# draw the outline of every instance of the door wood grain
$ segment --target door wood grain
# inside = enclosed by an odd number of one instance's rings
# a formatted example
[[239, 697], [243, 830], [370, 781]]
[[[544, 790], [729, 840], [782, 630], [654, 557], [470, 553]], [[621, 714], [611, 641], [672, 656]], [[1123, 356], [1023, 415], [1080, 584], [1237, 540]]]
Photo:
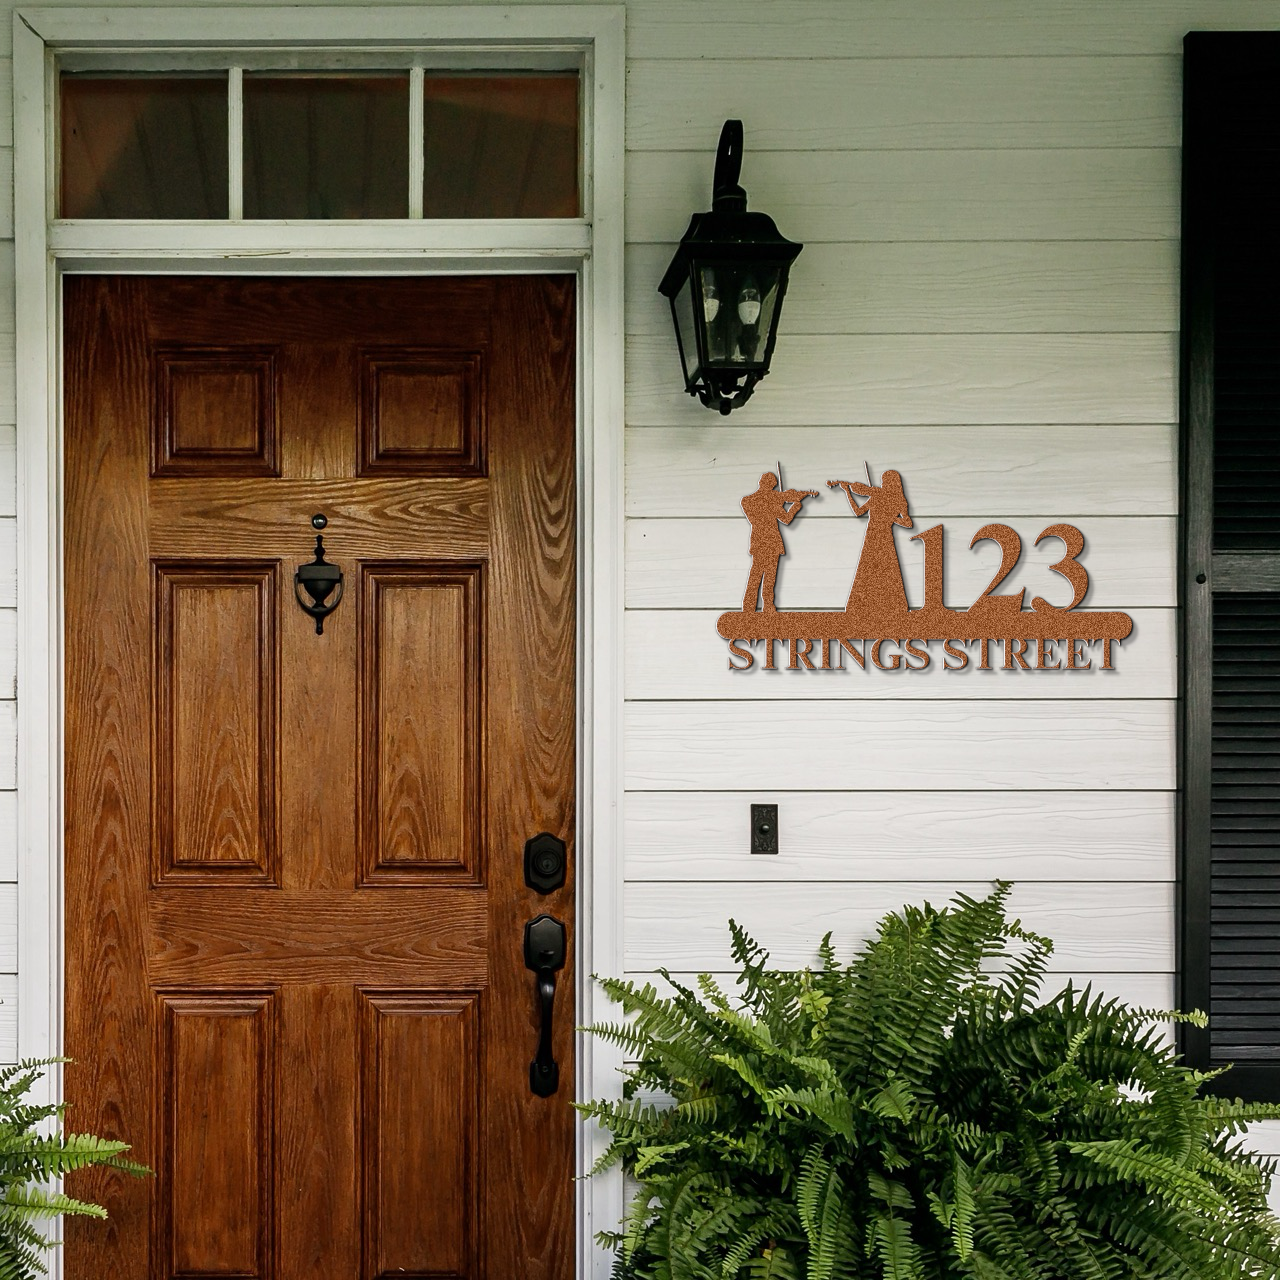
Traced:
[[[66, 281], [66, 1038], [72, 1125], [129, 1140], [156, 1177], [138, 1182], [97, 1170], [75, 1175], [70, 1188], [107, 1204], [109, 1221], [67, 1223], [68, 1280], [379, 1280], [384, 1277], [568, 1279], [573, 1269], [572, 969], [561, 976], [555, 1043], [564, 1085], [553, 1099], [533, 1097], [527, 1078], [538, 1030], [534, 983], [522, 959], [524, 922], [548, 910], [573, 927], [575, 592], [574, 281], [553, 277], [382, 281], [78, 277]], [[325, 514], [324, 553], [343, 569], [345, 597], [320, 634], [294, 601], [293, 571], [313, 557], [312, 515]], [[523, 885], [523, 840], [546, 829], [571, 845], [565, 888], [542, 898]]]

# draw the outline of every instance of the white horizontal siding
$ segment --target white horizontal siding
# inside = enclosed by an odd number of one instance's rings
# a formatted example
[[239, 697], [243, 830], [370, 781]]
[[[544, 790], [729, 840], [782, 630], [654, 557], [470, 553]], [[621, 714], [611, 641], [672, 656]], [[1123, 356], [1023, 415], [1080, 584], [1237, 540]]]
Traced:
[[[16, 515], [16, 427], [0, 424], [0, 517]], [[8, 388], [6, 393], [12, 398], [12, 389]]]
[[773, 0], [751, 4], [738, 0], [632, 0], [628, 5], [628, 53], [633, 59], [672, 58], [695, 60], [753, 58], [765, 51], [770, 59], [837, 57], [864, 59], [999, 57], [1089, 55], [1114, 63], [1116, 78], [1122, 78], [1130, 57], [1180, 54], [1183, 35], [1190, 29], [1271, 29], [1279, 25], [1273, 0], [1065, 0], [1049, 5], [1028, 5], [1022, 0], [916, 0], [911, 3], [877, 3], [872, 0]]
[[[1172, 239], [1178, 235], [1178, 152], [1171, 148], [1089, 150], [1084, 149], [747, 152], [742, 177], [753, 207], [771, 212], [783, 234], [802, 242], [1114, 240]], [[636, 242], [674, 242], [683, 234], [690, 212], [707, 207], [713, 151], [630, 152], [627, 164], [627, 239]]]
[[[993, 790], [1165, 790], [1174, 787], [1174, 703], [1156, 700], [1040, 701], [1031, 683], [1024, 701], [906, 700], [833, 701], [817, 706], [803, 701], [736, 701], [630, 702], [627, 712], [626, 784], [631, 790]], [[784, 672], [783, 679], [803, 679], [807, 676]], [[1000, 671], [995, 678], [1019, 678]]]
[[[902, 879], [894, 882], [633, 884], [628, 891], [629, 926], [624, 949], [628, 969], [725, 970], [732, 968], [726, 921], [731, 917], [769, 950], [774, 961], [785, 968], [813, 964], [818, 940], [830, 930], [840, 956], [850, 957], [856, 944], [869, 939], [879, 918], [907, 902], [931, 901], [939, 907], [958, 891], [980, 896], [989, 890], [989, 878], [976, 881], [913, 882], [904, 864]], [[1066, 883], [1018, 883], [1011, 898], [1011, 912], [1029, 929], [1054, 938], [1054, 961], [1064, 972], [1090, 968], [1104, 951], [1114, 972], [1172, 972], [1174, 958], [1168, 921], [1173, 909], [1173, 886], [1161, 883]]]
[[15, 882], [0, 883], [0, 974], [7, 975], [16, 973], [17, 889]]
[[1114, 60], [1090, 57], [1046, 58], [885, 59], [811, 57], [799, 75], [794, 61], [764, 57], [707, 59], [692, 75], [687, 61], [635, 59], [628, 70], [627, 147], [634, 150], [693, 150], [704, 156], [715, 147], [720, 120], [734, 116], [745, 120], [747, 152], [994, 148], [1171, 147], [1180, 144], [1180, 58], [1165, 56], [1126, 58], [1123, 76], [1117, 76]]
[[[16, 421], [16, 398], [15, 383], [16, 357], [14, 333], [11, 328], [0, 333], [0, 388], [4, 388], [4, 394], [0, 396], [0, 435], [7, 436], [11, 434], [13, 425]], [[10, 230], [2, 234], [11, 234]]]
[[17, 613], [15, 608], [0, 608], [0, 699], [13, 699], [16, 695]]
[[0, 610], [17, 608], [16, 572], [16, 520], [12, 517], [0, 517]]
[[17, 793], [12, 790], [0, 791], [0, 882], [17, 882], [16, 840], [17, 818]]
[[0, 1062], [13, 1062], [18, 1058], [17, 1031], [17, 973], [0, 974]]
[[[818, 792], [761, 789], [746, 797], [739, 792], [634, 792], [628, 795], [625, 814], [626, 874], [629, 881], [730, 881], [759, 882], [904, 881], [917, 882], [1000, 878], [1018, 881], [1115, 881], [1170, 882], [1174, 879], [1175, 817], [1172, 793], [1159, 791], [974, 793], [913, 790], [907, 801], [900, 791]], [[751, 802], [779, 804], [779, 854], [749, 856]]]
[[[16, 701], [0, 701], [0, 791], [12, 791], [16, 784]], [[3, 951], [4, 941], [2, 927], [0, 928], [0, 955]], [[3, 924], [3, 912], [0, 910], [0, 926]], [[4, 972], [3, 964], [0, 962], [0, 972]]]
[[[1176, 514], [1175, 426], [1040, 425], [774, 427], [736, 424], [701, 431], [678, 427], [628, 430], [626, 445], [626, 514], [636, 517], [736, 517], [743, 533], [740, 499], [757, 486], [762, 471], [782, 462], [787, 483], [822, 489], [827, 478], [859, 478], [865, 460], [877, 478], [889, 466], [901, 471], [909, 503], [940, 518], [997, 513], [1000, 520], [1065, 509], [1080, 517], [1170, 515]], [[852, 519], [845, 497], [836, 490], [804, 504], [803, 518], [786, 530], [788, 539], [815, 518]]]
[[[0, 201], [0, 239], [12, 240], [14, 227], [12, 195], [13, 181], [13, 152], [12, 145], [0, 147], [0, 190], [6, 197]], [[12, 95], [10, 94], [9, 110], [12, 111]], [[13, 328], [12, 322], [9, 327]]]

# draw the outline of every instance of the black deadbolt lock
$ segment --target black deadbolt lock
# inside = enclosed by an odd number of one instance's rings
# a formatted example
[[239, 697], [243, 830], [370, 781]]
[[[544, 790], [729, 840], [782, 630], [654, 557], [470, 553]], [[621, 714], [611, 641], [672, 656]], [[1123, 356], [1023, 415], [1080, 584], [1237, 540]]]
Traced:
[[524, 872], [526, 885], [542, 894], [548, 894], [564, 886], [566, 878], [566, 844], [554, 835], [544, 832], [526, 841], [524, 853]]

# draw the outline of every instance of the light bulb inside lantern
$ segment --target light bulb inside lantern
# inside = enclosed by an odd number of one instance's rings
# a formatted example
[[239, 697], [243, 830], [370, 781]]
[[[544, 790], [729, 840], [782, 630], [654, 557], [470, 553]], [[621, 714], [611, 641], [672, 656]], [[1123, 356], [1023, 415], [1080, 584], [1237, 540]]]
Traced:
[[740, 291], [737, 306], [739, 320], [745, 326], [754, 326], [758, 323], [762, 307], [759, 289], [753, 283], [747, 282]]
[[720, 309], [721, 303], [718, 287], [704, 274], [703, 295], [704, 320], [709, 324], [715, 321]]

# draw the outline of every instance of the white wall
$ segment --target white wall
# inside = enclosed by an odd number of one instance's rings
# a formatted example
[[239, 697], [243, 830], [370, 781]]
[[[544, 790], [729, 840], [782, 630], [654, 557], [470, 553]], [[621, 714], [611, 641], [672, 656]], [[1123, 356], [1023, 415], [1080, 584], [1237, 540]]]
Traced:
[[[1280, 4], [1232, 3], [836, 3], [638, 4], [629, 7], [627, 599], [627, 948], [631, 968], [725, 966], [724, 918], [732, 913], [786, 960], [800, 962], [826, 928], [850, 943], [893, 905], [1011, 877], [1024, 921], [1058, 940], [1054, 967], [1146, 1004], [1173, 1002], [1176, 420], [1181, 36], [1189, 29], [1280, 26]], [[1086, 532], [1091, 605], [1131, 610], [1135, 625], [1112, 674], [730, 673], [713, 617], [740, 598], [747, 533], [736, 502], [779, 457], [793, 486], [895, 466], [904, 475], [918, 530], [942, 519], [947, 531], [948, 603], [965, 605], [989, 578], [997, 557], [966, 549], [974, 528], [1001, 519], [1030, 539], [1054, 520], [1074, 521]], [[774, 371], [749, 406], [724, 423], [678, 394], [668, 323], [653, 287], [690, 210], [704, 207], [717, 129], [732, 114], [745, 120], [744, 186], [805, 247], [793, 274]], [[840, 607], [861, 535], [839, 493], [826, 493], [790, 529], [780, 604]], [[782, 852], [776, 859], [748, 855], [748, 804], [778, 801]], [[898, 536], [910, 597], [920, 603], [919, 549]], [[1029, 553], [1011, 587], [1045, 584], [1048, 555]], [[1280, 1151], [1276, 1132], [1257, 1134], [1260, 1149]]]
[[[629, 0], [628, 249], [626, 956], [629, 969], [724, 967], [724, 920], [732, 913], [785, 959], [801, 961], [826, 928], [851, 945], [884, 909], [1011, 877], [1025, 923], [1058, 939], [1056, 967], [1143, 1003], [1171, 1002], [1173, 965], [1177, 243], [1181, 36], [1190, 28], [1280, 27], [1277, 0], [801, 0]], [[966, 549], [973, 528], [1000, 519], [1016, 525], [1028, 546], [1020, 581], [1057, 599], [1031, 540], [1046, 524], [1069, 519], [1085, 531], [1092, 604], [1130, 609], [1136, 625], [1111, 674], [729, 674], [713, 617], [738, 599], [746, 570], [746, 529], [736, 502], [779, 457], [793, 485], [897, 467], [921, 527], [946, 522], [950, 603], [966, 605], [994, 567], [994, 547]], [[706, 208], [716, 135], [728, 115], [746, 122], [745, 188], [805, 249], [795, 267], [773, 373], [747, 408], [722, 421], [680, 393], [675, 350], [655, 283], [692, 210]], [[780, 603], [839, 605], [862, 532], [837, 493], [827, 493], [791, 528]], [[13, 691], [12, 251], [0, 257], [0, 693]], [[13, 1054], [13, 792], [0, 811], [0, 1057]], [[779, 801], [782, 855], [753, 859], [746, 850], [750, 801]], [[12, 701], [0, 737], [0, 787], [13, 787]], [[8, 93], [0, 95], [0, 182], [10, 174]], [[9, 200], [0, 200], [0, 234], [10, 234]], [[902, 538], [903, 560], [913, 565], [919, 549]]]
[[[1057, 939], [1055, 967], [1147, 1004], [1173, 1001], [1177, 237], [1181, 34], [1229, 6], [1101, 3], [1058, 7], [940, 3], [719, 5], [637, 5], [629, 10], [627, 592], [627, 947], [632, 968], [724, 966], [724, 918], [731, 913], [789, 960], [802, 960], [826, 927], [851, 943], [887, 908], [1011, 877], [1025, 922]], [[1011, 673], [844, 673], [730, 672], [713, 619], [741, 597], [748, 533], [737, 502], [778, 457], [796, 487], [893, 467], [903, 472], [917, 530], [945, 522], [949, 604], [969, 604], [998, 565], [997, 548], [967, 549], [980, 524], [1006, 520], [1024, 535], [1023, 569], [1000, 590], [1026, 585], [1066, 604], [1065, 585], [1044, 570], [1061, 548], [1030, 543], [1047, 524], [1068, 519], [1086, 532], [1091, 605], [1129, 609], [1136, 625], [1112, 672], [1076, 676]], [[680, 395], [668, 320], [653, 286], [691, 210], [705, 206], [718, 125], [729, 114], [745, 120], [744, 183], [753, 205], [774, 214], [783, 233], [802, 241], [772, 374], [748, 407], [724, 422]], [[826, 491], [789, 530], [779, 605], [840, 607], [863, 531], [839, 492]], [[748, 854], [748, 803], [778, 800], [782, 854], [770, 860]], [[898, 539], [912, 603], [921, 603], [920, 549], [905, 532]], [[1257, 6], [1230, 6], [1245, 21], [1263, 20]]]

